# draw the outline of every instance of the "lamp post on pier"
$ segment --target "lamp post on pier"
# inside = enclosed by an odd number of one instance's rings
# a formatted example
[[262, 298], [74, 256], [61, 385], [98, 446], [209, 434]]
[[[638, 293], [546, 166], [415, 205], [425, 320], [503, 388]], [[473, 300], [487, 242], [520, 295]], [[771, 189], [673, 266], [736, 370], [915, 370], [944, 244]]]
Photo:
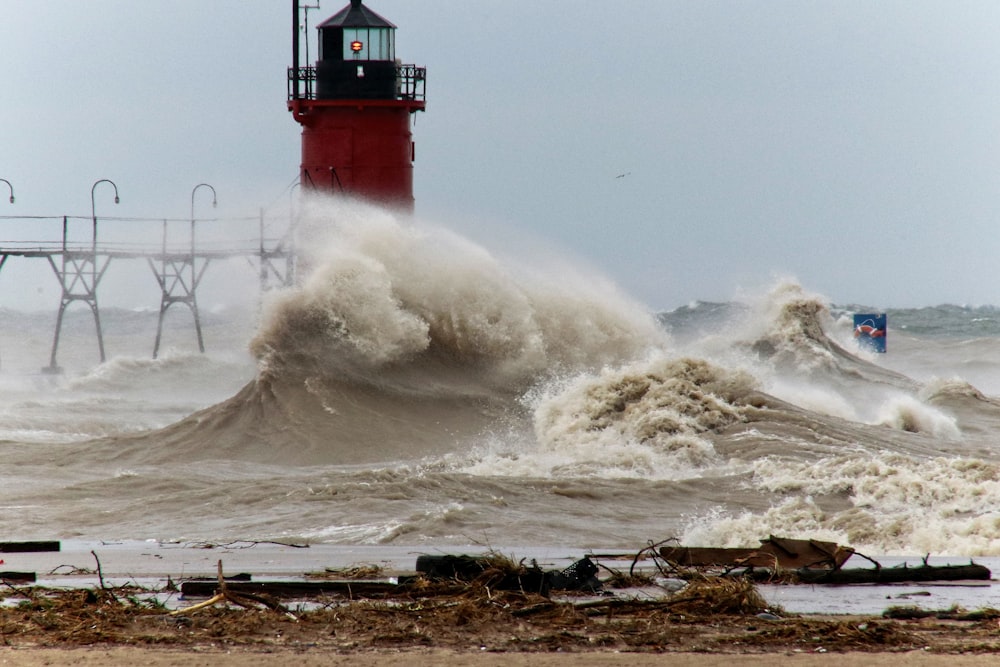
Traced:
[[93, 184], [91, 192], [92, 208], [92, 222], [93, 226], [92, 243], [92, 249], [96, 254], [97, 234], [97, 223], [95, 197], [95, 190], [100, 183], [109, 183], [114, 189], [115, 193], [114, 202], [116, 205], [120, 203], [120, 200], [117, 187], [115, 183], [108, 179], [100, 179]]
[[192, 188], [191, 197], [191, 213], [190, 218], [191, 224], [190, 245], [191, 253], [192, 271], [194, 271], [195, 237], [195, 217], [194, 213], [195, 195], [196, 191], [200, 188], [205, 187], [209, 188], [212, 192], [213, 198], [212, 204], [213, 208], [217, 207], [217, 195], [214, 187], [207, 183], [200, 183]]
[[108, 183], [115, 189], [114, 203], [118, 204], [120, 200], [116, 184], [108, 179], [101, 179], [93, 183], [91, 190], [92, 216], [92, 245], [90, 251], [70, 249], [67, 244], [68, 234], [68, 226], [67, 217], [63, 218], [63, 248], [60, 254], [61, 263], [57, 264], [52, 255], [48, 256], [49, 263], [62, 284], [62, 294], [56, 324], [49, 366], [41, 368], [43, 372], [53, 374], [61, 373], [62, 369], [56, 364], [62, 326], [66, 309], [74, 302], [84, 302], [93, 313], [101, 364], [106, 361], [102, 327], [97, 300], [97, 288], [110, 262], [110, 255], [99, 269], [98, 264], [97, 242], [96, 189], [101, 183]]

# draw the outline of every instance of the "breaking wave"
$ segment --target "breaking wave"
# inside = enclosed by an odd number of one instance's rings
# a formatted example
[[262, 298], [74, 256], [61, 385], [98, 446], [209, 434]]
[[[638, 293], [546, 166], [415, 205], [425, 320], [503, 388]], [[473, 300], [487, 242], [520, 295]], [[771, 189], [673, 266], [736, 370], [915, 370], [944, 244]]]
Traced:
[[[593, 288], [588, 280], [565, 275], [560, 283], [543, 282], [529, 272], [504, 264], [486, 251], [440, 228], [403, 223], [385, 212], [356, 205], [346, 211], [325, 201], [311, 210], [311, 227], [320, 228], [306, 263], [313, 268], [301, 287], [277, 295], [267, 305], [262, 324], [249, 347], [259, 363], [257, 377], [232, 398], [153, 436], [168, 447], [158, 447], [153, 460], [182, 456], [244, 459], [305, 465], [358, 463], [419, 458], [462, 450], [492, 425], [504, 421], [514, 426], [528, 418], [518, 398], [542, 380], [627, 361], [665, 343], [666, 335], [646, 309], [611, 291]], [[120, 447], [118, 458], [142, 451], [149, 461], [148, 448]]]

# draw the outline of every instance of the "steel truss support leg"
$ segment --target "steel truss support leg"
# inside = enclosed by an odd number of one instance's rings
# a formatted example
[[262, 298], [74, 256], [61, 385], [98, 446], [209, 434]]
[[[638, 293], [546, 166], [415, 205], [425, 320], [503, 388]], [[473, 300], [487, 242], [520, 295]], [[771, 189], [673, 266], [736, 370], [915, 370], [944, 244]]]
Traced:
[[157, 359], [162, 336], [162, 331], [165, 313], [170, 306], [176, 303], [181, 303], [188, 306], [193, 315], [199, 349], [203, 354], [205, 350], [196, 295], [196, 290], [210, 261], [206, 259], [200, 270], [196, 269], [194, 256], [188, 255], [176, 256], [162, 255], [158, 264], [153, 258], [146, 258], [161, 288], [161, 300], [156, 338], [154, 343], [153, 358]]
[[[290, 228], [282, 238], [278, 240], [272, 250], [266, 250], [264, 210], [261, 209], [259, 221], [259, 237], [260, 245], [258, 254], [260, 286], [261, 292], [265, 292], [273, 288], [271, 284], [271, 275], [275, 277], [277, 283], [275, 287], [280, 288], [286, 288], [294, 286], [296, 278], [295, 228], [296, 224], [293, 218]], [[278, 262], [284, 259], [284, 270], [279, 269]]]
[[[97, 288], [110, 263], [110, 257], [106, 258], [103, 265], [99, 267], [97, 254], [92, 252], [66, 252], [45, 255], [62, 285], [62, 294], [56, 324], [49, 366], [42, 369], [44, 373], [60, 373], [62, 369], [57, 365], [57, 358], [62, 326], [66, 309], [71, 304], [79, 301], [85, 303], [90, 309], [94, 317], [101, 364], [106, 361], [102, 327], [97, 300]], [[54, 258], [54, 254], [58, 254], [62, 260], [58, 264]]]
[[[279, 248], [272, 251], [262, 251], [259, 256], [259, 265], [260, 287], [262, 292], [278, 288], [287, 288], [295, 285], [295, 257], [294, 252]], [[279, 264], [280, 260], [285, 260], [283, 269]], [[272, 275], [275, 280], [273, 285], [271, 279]]]

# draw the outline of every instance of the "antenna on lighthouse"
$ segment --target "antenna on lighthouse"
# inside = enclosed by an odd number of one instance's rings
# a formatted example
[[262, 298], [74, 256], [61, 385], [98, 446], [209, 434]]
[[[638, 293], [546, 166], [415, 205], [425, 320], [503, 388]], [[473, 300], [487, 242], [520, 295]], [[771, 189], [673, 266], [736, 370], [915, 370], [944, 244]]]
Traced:
[[293, 16], [292, 29], [292, 45], [293, 55], [292, 66], [288, 82], [289, 88], [289, 97], [292, 99], [297, 99], [299, 95], [300, 66], [299, 53], [300, 49], [299, 40], [299, 0], [292, 0]]
[[318, 0], [316, 6], [308, 5], [302, 5], [302, 9], [304, 10], [304, 19], [303, 32], [305, 36], [305, 58], [307, 63], [310, 62], [309, 39], [309, 20], [308, 18], [310, 10], [316, 10], [321, 9]]

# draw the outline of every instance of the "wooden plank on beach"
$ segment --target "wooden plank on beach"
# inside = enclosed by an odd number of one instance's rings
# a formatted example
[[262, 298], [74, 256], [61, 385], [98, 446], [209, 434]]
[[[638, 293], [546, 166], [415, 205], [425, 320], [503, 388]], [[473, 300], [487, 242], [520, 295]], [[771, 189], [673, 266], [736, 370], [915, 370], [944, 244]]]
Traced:
[[25, 582], [36, 582], [36, 572], [0, 571], [0, 581]]
[[0, 553], [19, 553], [42, 552], [59, 552], [61, 548], [59, 541], [23, 541], [19, 542], [0, 542]]
[[852, 568], [829, 571], [802, 569], [796, 570], [796, 575], [801, 583], [838, 585], [849, 584], [877, 584], [972, 580], [981, 581], [991, 579], [991, 571], [984, 566], [972, 563], [966, 565], [950, 565], [940, 566], [922, 565], [917, 567], [865, 568]]
[[[373, 597], [397, 594], [402, 590], [400, 584], [382, 581], [360, 581], [330, 580], [328, 581], [261, 581], [251, 582], [245, 581], [227, 582], [227, 590], [237, 594], [242, 593], [272, 595], [278, 597], [304, 597], [334, 594], [361, 597]], [[216, 594], [218, 587], [218, 581], [184, 581], [181, 585], [181, 595], [197, 597], [209, 597]]]
[[[225, 575], [224, 580], [228, 582], [252, 581], [252, 575], [249, 573], [240, 573], [233, 575]], [[194, 577], [185, 581], [191, 582], [218, 582], [218, 577]]]

